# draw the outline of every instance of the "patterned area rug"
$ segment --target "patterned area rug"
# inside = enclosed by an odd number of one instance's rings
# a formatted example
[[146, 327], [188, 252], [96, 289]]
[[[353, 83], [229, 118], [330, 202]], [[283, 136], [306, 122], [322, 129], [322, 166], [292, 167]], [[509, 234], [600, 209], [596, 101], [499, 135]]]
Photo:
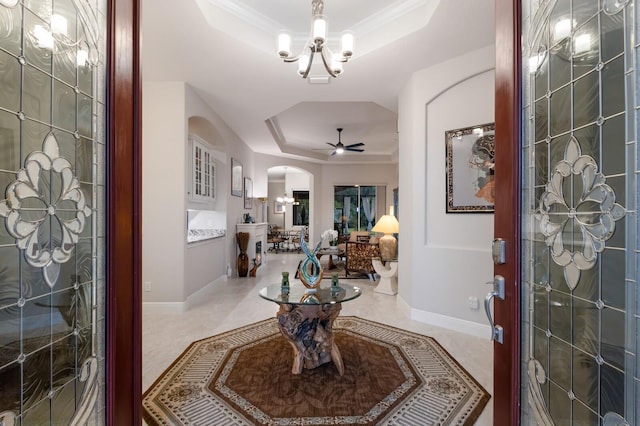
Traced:
[[339, 317], [334, 324], [336, 342], [341, 351], [346, 371], [341, 377], [332, 363], [295, 375], [291, 375], [292, 355], [291, 347], [280, 334], [275, 319], [270, 319], [192, 343], [145, 393], [143, 399], [144, 418], [148, 425], [338, 425], [345, 424], [376, 425], [472, 425], [479, 415], [491, 396], [432, 338], [356, 317]]

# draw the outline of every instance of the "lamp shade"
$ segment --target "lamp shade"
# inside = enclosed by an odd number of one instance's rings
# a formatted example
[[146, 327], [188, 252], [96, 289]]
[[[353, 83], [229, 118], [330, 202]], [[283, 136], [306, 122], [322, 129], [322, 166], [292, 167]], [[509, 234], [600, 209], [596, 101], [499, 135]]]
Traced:
[[376, 232], [380, 232], [386, 234], [391, 234], [399, 232], [399, 223], [395, 216], [389, 215], [383, 215], [378, 221], [372, 229], [372, 231]]
[[383, 261], [394, 260], [397, 256], [397, 241], [392, 234], [399, 232], [399, 223], [395, 216], [391, 215], [383, 215], [372, 229], [372, 231], [384, 233], [385, 235], [379, 239], [380, 256]]

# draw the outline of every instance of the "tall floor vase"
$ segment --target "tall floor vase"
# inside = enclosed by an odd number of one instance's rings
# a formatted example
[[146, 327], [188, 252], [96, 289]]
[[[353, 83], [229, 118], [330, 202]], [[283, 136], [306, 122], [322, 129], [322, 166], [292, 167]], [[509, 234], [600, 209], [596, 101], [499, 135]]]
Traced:
[[240, 252], [238, 256], [237, 261], [238, 277], [247, 277], [248, 272], [249, 268], [249, 258], [247, 254], [247, 251], [250, 234], [245, 232], [238, 232], [236, 235], [237, 242]]

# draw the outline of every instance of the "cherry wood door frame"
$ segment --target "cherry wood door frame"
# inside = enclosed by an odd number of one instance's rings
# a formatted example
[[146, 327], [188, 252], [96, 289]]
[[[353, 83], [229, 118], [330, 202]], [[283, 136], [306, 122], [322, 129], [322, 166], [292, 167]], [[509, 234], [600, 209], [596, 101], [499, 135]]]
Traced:
[[494, 273], [505, 277], [506, 284], [504, 301], [494, 298], [494, 311], [495, 323], [504, 327], [504, 344], [494, 343], [494, 389], [493, 393], [494, 415], [494, 425], [519, 425], [520, 409], [520, 217], [521, 210], [520, 203], [521, 172], [520, 163], [520, 139], [521, 131], [520, 118], [521, 102], [519, 86], [520, 67], [520, 1], [504, 0], [495, 0], [496, 32], [495, 105], [496, 173], [495, 171], [496, 197], [494, 220], [495, 237], [506, 240], [506, 263], [502, 265], [494, 265]]
[[107, 62], [107, 146], [106, 219], [107, 223], [106, 262], [106, 425], [141, 425], [142, 363], [141, 312], [141, 89], [139, 57], [140, 41], [140, 0], [108, 0]]

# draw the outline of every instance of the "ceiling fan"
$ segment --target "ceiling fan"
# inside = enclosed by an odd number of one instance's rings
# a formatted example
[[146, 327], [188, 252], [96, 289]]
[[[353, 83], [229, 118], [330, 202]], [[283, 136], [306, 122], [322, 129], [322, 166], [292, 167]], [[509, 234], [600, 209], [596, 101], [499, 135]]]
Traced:
[[365, 144], [361, 142], [347, 145], [344, 145], [341, 141], [341, 133], [344, 128], [337, 128], [338, 134], [338, 143], [336, 144], [330, 143], [326, 143], [334, 148], [334, 150], [331, 155], [341, 154], [345, 151], [364, 152], [364, 149], [357, 147], [363, 147]]

